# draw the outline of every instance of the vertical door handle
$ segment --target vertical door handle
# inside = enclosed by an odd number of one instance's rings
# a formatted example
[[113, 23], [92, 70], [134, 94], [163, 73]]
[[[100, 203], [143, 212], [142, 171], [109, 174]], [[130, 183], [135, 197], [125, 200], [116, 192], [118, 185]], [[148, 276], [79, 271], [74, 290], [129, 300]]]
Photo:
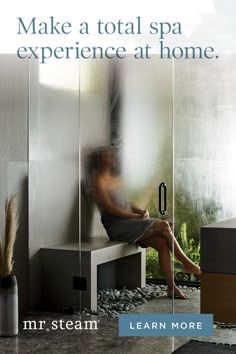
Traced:
[[[159, 211], [161, 215], [165, 215], [167, 211], [167, 186], [163, 181], [159, 186]], [[163, 204], [162, 201], [162, 193], [163, 195]]]

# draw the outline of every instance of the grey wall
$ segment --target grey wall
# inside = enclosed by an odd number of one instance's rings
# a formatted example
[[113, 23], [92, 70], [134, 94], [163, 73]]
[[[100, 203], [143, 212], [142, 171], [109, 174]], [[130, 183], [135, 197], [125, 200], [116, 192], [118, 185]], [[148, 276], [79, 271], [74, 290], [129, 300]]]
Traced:
[[5, 218], [4, 206], [6, 197], [14, 193], [18, 193], [20, 223], [14, 253], [14, 271], [17, 277], [19, 290], [19, 306], [20, 312], [26, 311], [28, 304], [28, 288], [29, 284], [28, 279], [29, 275], [28, 260], [28, 63], [24, 61], [18, 61], [14, 55], [1, 55], [0, 58], [0, 223], [1, 237], [3, 237]]

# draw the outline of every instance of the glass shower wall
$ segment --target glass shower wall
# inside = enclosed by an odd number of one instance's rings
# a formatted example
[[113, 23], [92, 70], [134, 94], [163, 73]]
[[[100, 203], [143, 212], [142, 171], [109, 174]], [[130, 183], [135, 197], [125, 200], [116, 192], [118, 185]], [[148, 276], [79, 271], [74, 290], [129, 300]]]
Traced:
[[135, 202], [149, 209], [151, 215], [158, 218], [162, 217], [159, 211], [158, 195], [160, 182], [164, 182], [167, 184], [168, 194], [167, 212], [164, 216], [165, 219], [173, 219], [172, 200], [172, 146], [172, 68], [171, 61], [165, 60], [160, 60], [156, 57], [146, 61], [140, 61], [133, 58], [127, 58], [120, 64], [121, 72], [121, 90], [122, 94], [121, 117], [121, 121], [120, 125], [122, 141], [121, 152], [122, 170], [126, 187], [128, 192]]
[[[63, 61], [51, 62], [44, 65], [33, 59], [30, 63], [29, 86], [30, 93], [29, 98], [29, 234], [31, 306], [42, 303], [54, 306], [64, 306], [68, 303], [77, 302], [78, 292], [72, 289], [73, 277], [78, 267], [79, 237], [79, 62], [69, 62]], [[66, 257], [71, 247], [76, 250], [75, 265], [70, 264], [71, 257]], [[70, 266], [73, 270], [66, 276]], [[65, 296], [66, 289], [69, 291]], [[70, 297], [70, 302], [66, 297]]]
[[[195, 263], [200, 261], [200, 227], [205, 225], [235, 216], [236, 212], [236, 186], [235, 182], [236, 172], [235, 165], [236, 143], [235, 137], [236, 127], [235, 115], [236, 111], [236, 85], [235, 56], [222, 54], [220, 59], [200, 61], [192, 60], [174, 60], [174, 137], [175, 141], [174, 150], [174, 175], [175, 191], [174, 198], [176, 225], [176, 236], [187, 254]], [[195, 280], [195, 276], [183, 275], [180, 265], [176, 264], [176, 274], [179, 279], [190, 280]]]
[[[89, 167], [89, 156], [104, 146], [111, 146], [115, 149], [119, 162], [117, 167], [124, 183], [124, 187], [129, 199], [138, 206], [149, 210], [151, 217], [173, 220], [173, 199], [172, 195], [173, 173], [173, 137], [172, 62], [168, 60], [158, 60], [157, 56], [147, 61], [137, 60], [129, 56], [122, 60], [80, 60], [80, 124], [81, 188], [80, 192], [81, 214], [80, 222], [82, 247], [96, 247], [100, 236], [105, 237], [106, 243], [109, 239], [102, 225], [99, 212], [89, 192], [89, 179], [87, 174]], [[101, 289], [105, 287], [111, 288], [121, 284], [115, 262], [103, 262], [103, 265], [98, 267], [97, 285]], [[161, 182], [166, 183], [168, 191], [167, 213], [163, 216], [159, 211], [159, 186]], [[146, 253], [151, 252], [155, 258], [154, 263], [148, 265], [149, 276], [162, 277], [158, 262], [158, 252], [148, 249]], [[86, 263], [82, 253], [82, 274], [86, 273]], [[172, 311], [171, 301], [169, 311]], [[134, 277], [130, 271], [130, 278]], [[82, 297], [86, 293], [81, 293]]]
[[[155, 56], [147, 62], [128, 57], [121, 61], [97, 60], [64, 61], [40, 66], [37, 61], [30, 62], [29, 95], [29, 236], [30, 258], [31, 306], [41, 303], [52, 303], [59, 306], [70, 304], [78, 308], [78, 304], [85, 303], [91, 295], [95, 296], [97, 288], [109, 285], [115, 286], [117, 278], [116, 265], [105, 261], [103, 266], [99, 266], [97, 277], [92, 282], [91, 259], [85, 257], [97, 247], [102, 249], [98, 242], [100, 235], [108, 239], [90, 190], [88, 171], [90, 154], [102, 147], [112, 145], [116, 150], [119, 157], [119, 167], [129, 199], [142, 208], [147, 208], [152, 217], [174, 220], [173, 209], [173, 111], [172, 62], [168, 60], [159, 60]], [[159, 211], [159, 186], [162, 181], [167, 185], [167, 212], [162, 216]], [[155, 254], [155, 264], [150, 271], [151, 276], [161, 275], [158, 263], [158, 254], [154, 250]]]
[[[172, 62], [168, 60], [161, 60], [154, 56], [149, 60], [137, 60], [132, 57], [128, 57], [120, 63], [121, 109], [120, 119], [121, 143], [120, 153], [121, 161], [121, 169], [127, 193], [132, 201], [141, 208], [148, 209], [151, 217], [159, 219], [164, 219], [173, 223], [174, 219], [173, 200], [173, 118], [172, 110], [173, 108], [172, 85]], [[147, 249], [146, 259], [147, 265], [146, 269], [148, 278], [163, 280], [163, 274], [160, 269], [159, 262], [159, 256], [157, 251], [151, 248]], [[167, 187], [167, 209], [164, 215], [161, 214], [159, 208], [159, 185], [164, 182]], [[162, 208], [164, 204], [163, 195], [162, 196]], [[171, 311], [171, 302], [169, 311]]]
[[79, 127], [80, 141], [80, 188], [81, 216], [80, 220], [81, 234], [81, 241], [89, 240], [94, 237], [98, 237], [104, 234], [104, 230], [100, 221], [100, 215], [95, 207], [89, 184], [90, 180], [89, 163], [91, 155], [102, 147], [110, 146], [110, 125], [109, 102], [109, 91], [110, 65], [109, 60], [94, 59], [96, 60], [80, 60], [80, 90], [79, 94], [80, 100], [80, 105], [79, 118], [80, 123]]

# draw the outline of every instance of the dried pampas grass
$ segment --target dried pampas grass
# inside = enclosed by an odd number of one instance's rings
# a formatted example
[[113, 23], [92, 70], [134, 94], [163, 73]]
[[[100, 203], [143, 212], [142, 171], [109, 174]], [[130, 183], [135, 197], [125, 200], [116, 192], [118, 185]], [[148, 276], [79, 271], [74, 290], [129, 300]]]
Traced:
[[5, 264], [4, 253], [1, 239], [0, 241], [0, 277], [3, 277], [7, 275], [5, 275], [6, 273]]
[[3, 247], [0, 241], [0, 276], [5, 277], [11, 274], [13, 270], [13, 263], [14, 265], [13, 257], [13, 253], [16, 236], [19, 224], [19, 220], [17, 202], [17, 197], [15, 194], [6, 200], [5, 209], [6, 222], [5, 225], [5, 246], [3, 252]]

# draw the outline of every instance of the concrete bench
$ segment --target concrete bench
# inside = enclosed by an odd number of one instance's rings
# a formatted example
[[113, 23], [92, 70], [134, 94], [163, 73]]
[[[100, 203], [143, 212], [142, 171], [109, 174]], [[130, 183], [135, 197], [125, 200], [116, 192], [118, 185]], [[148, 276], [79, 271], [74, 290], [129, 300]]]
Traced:
[[96, 237], [84, 242], [59, 245], [45, 248], [41, 248], [42, 262], [43, 294], [43, 298], [44, 304], [54, 306], [69, 306], [77, 308], [86, 307], [96, 311], [97, 305], [97, 289], [116, 288], [120, 289], [124, 286], [130, 289], [138, 286], [143, 287], [146, 283], [146, 249], [140, 247], [136, 245], [129, 245], [128, 243], [111, 241], [105, 236], [103, 237]]

